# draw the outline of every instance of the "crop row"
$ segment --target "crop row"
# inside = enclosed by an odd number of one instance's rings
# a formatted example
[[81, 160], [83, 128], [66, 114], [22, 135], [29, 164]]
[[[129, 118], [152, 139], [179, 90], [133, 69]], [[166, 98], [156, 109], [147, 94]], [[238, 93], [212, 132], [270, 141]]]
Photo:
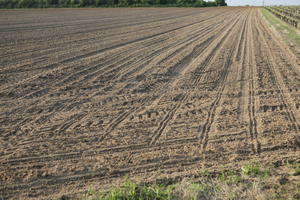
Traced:
[[287, 16], [294, 18], [298, 20], [300, 20], [300, 13], [299, 15], [300, 10], [300, 8], [299, 10], [296, 6], [295, 9], [290, 9], [293, 7], [271, 7], [275, 10]]
[[266, 9], [282, 20], [297, 28], [298, 28], [299, 21], [300, 19], [300, 15], [296, 14], [296, 13], [291, 11], [285, 7], [265, 7], [265, 9]]
[[286, 10], [290, 12], [291, 13], [295, 14], [296, 15], [300, 15], [300, 6], [283, 6], [285, 7], [281, 6], [283, 7], [279, 7]]

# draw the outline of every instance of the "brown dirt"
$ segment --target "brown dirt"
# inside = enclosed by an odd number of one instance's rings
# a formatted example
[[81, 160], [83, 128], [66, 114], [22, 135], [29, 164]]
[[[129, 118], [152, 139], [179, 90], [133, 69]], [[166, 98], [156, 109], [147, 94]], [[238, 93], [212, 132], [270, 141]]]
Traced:
[[203, 9], [181, 8], [136, 8], [130, 9], [58, 9], [36, 10], [9, 10], [0, 12], [0, 111], [0, 199], [31, 199], [57, 198], [65, 194], [78, 193], [93, 185], [99, 188], [105, 188], [120, 181], [124, 176], [143, 181], [174, 180], [197, 175], [203, 170], [216, 171], [221, 168], [234, 168], [253, 160], [263, 163], [277, 163], [286, 160], [299, 160], [300, 135], [300, 60], [266, 25], [256, 8], [209, 8]]

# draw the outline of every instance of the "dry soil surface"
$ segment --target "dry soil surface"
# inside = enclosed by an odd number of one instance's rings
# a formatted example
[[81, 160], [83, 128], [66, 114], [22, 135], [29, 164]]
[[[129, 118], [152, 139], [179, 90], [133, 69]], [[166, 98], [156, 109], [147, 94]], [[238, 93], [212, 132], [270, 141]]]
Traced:
[[118, 182], [126, 176], [136, 180], [150, 181], [161, 180], [175, 180], [196, 175], [203, 170], [216, 171], [222, 167], [233, 168], [251, 160], [269, 163], [300, 159], [300, 60], [289, 48], [266, 24], [257, 8], [143, 8], [117, 9], [71, 9], [1, 10], [0, 17], [0, 199], [43, 199], [58, 198], [64, 194], [79, 193], [92, 185], [98, 188], [106, 188]]

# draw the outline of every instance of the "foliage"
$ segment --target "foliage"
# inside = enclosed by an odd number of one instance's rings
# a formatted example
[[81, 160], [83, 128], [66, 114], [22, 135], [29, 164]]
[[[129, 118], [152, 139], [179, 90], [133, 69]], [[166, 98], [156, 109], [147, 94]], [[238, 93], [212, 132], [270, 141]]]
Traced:
[[206, 2], [203, 0], [196, 0], [195, 5], [197, 7], [206, 7], [207, 6], [207, 2]]
[[219, 6], [227, 6], [227, 5], [225, 1], [226, 0], [216, 0], [215, 3]]
[[126, 7], [131, 6], [129, 7], [142, 6], [183, 6], [200, 7], [223, 6], [227, 6], [225, 0], [206, 1], [202, 0], [0, 0], [0, 8], [37, 8], [60, 7], [113, 7]]

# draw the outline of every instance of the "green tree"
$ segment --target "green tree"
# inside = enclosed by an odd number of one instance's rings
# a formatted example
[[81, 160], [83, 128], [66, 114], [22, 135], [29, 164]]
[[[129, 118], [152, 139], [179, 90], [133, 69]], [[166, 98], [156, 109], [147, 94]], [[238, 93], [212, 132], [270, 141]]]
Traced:
[[60, 0], [58, 1], [59, 7], [67, 7], [69, 2], [67, 1], [69, 0]]
[[140, 0], [140, 3], [143, 5], [148, 5], [149, 4], [149, 0]]
[[154, 5], [156, 2], [156, 0], [148, 0], [148, 4], [150, 5]]
[[176, 4], [176, 0], [167, 0], [167, 4], [171, 5], [172, 4]]
[[58, 0], [47, 0], [46, 2], [46, 6], [49, 7], [57, 7], [59, 3]]
[[37, 1], [33, 0], [20, 0], [18, 4], [18, 7], [21, 8], [32, 8], [37, 7]]
[[79, 3], [81, 7], [92, 6], [95, 4], [94, 0], [80, 0], [80, 3]]
[[217, 6], [216, 2], [215, 2], [210, 1], [206, 2], [207, 7], [212, 7]]
[[19, 1], [21, 0], [0, 0], [0, 8], [17, 8], [19, 5]]
[[128, 1], [126, 0], [119, 0], [119, 5], [123, 6], [127, 6], [128, 5]]
[[114, 4], [114, 0], [104, 0], [106, 1], [106, 5], [113, 6]]
[[205, 1], [203, 0], [196, 0], [195, 5], [197, 7], [205, 7], [207, 5]]
[[227, 6], [225, 0], [216, 0], [212, 1], [198, 0], [0, 0], [0, 8], [34, 8], [38, 7], [42, 8], [49, 7], [77, 7], [100, 6], [109, 6], [120, 5], [124, 6], [139, 5], [170, 5], [193, 6], [199, 7], [212, 6]]
[[73, 7], [77, 7], [79, 4], [79, 0], [70, 0], [70, 6]]
[[227, 6], [226, 2], [224, 1], [226, 0], [215, 0], [216, 5], [219, 6]]
[[45, 3], [47, 3], [46, 0], [38, 0], [37, 3], [39, 8], [42, 8], [46, 7], [47, 4]]
[[106, 5], [106, 0], [95, 0], [95, 5], [98, 6]]
[[176, 4], [180, 5], [184, 5], [188, 4], [188, 0], [176, 0]]

